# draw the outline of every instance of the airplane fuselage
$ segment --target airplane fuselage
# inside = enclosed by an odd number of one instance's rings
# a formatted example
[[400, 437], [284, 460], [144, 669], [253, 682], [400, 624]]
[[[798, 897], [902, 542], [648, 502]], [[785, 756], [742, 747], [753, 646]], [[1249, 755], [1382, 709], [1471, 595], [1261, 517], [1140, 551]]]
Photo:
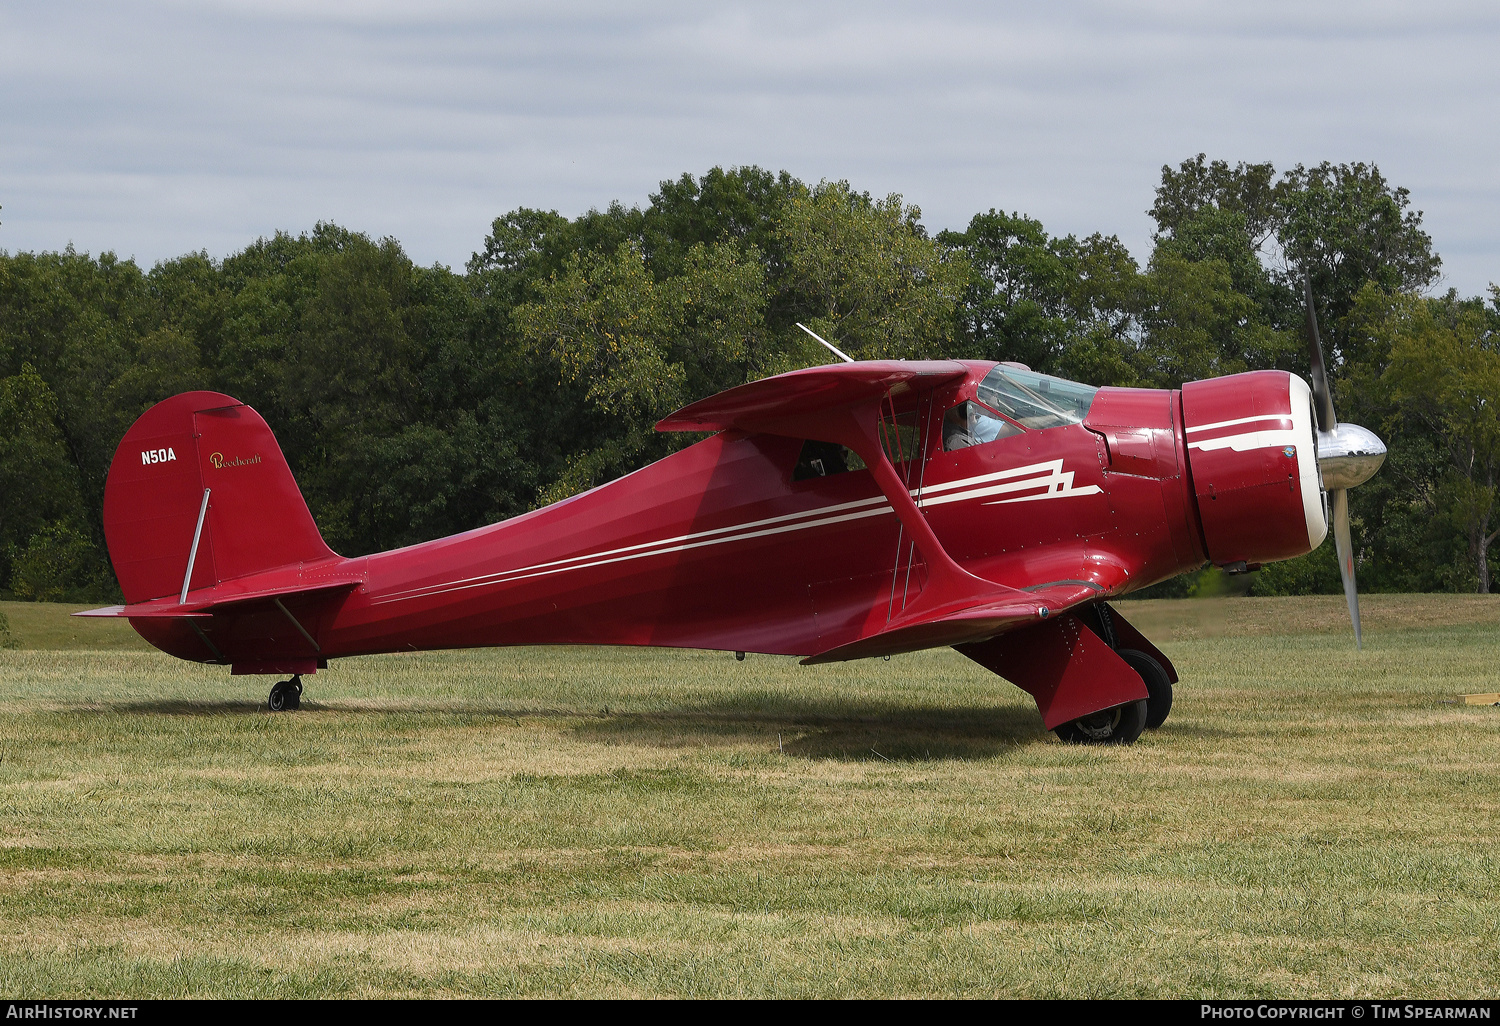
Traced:
[[[531, 644], [653, 645], [807, 655], [845, 645], [898, 616], [929, 584], [928, 564], [870, 471], [848, 449], [839, 455], [795, 436], [722, 430], [633, 474], [529, 514], [455, 536], [371, 556], [304, 560], [279, 572], [295, 582], [345, 581], [344, 589], [283, 594], [274, 607], [249, 602], [194, 619], [132, 619], [151, 643], [184, 658], [235, 664], [237, 672], [305, 672], [330, 658], [379, 652]], [[1105, 598], [1133, 591], [1218, 558], [1207, 543], [1192, 472], [1183, 391], [1103, 388], [1079, 409], [1081, 422], [1052, 423], [1016, 413], [1001, 437], [955, 443], [943, 418], [977, 397], [995, 365], [973, 362], [965, 379], [922, 395], [892, 398], [881, 414], [890, 460], [948, 555], [974, 577], [1018, 590], [1071, 582]], [[273, 462], [232, 461], [185, 440], [206, 486], [238, 474], [247, 481]], [[1285, 374], [1272, 372], [1245, 395], [1263, 408], [1268, 384], [1274, 430], [1292, 430]], [[1292, 532], [1288, 553], [1310, 549], [1309, 537]], [[1297, 458], [1281, 455], [1291, 474], [1295, 494]], [[981, 404], [983, 417], [1003, 420]]]

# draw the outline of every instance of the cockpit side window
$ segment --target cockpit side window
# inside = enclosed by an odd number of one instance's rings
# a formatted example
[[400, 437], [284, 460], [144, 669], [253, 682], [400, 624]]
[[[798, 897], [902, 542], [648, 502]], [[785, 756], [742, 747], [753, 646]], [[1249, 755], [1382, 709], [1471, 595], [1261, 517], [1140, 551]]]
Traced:
[[945, 451], [952, 451], [1022, 433], [1021, 428], [973, 401], [966, 401], [946, 411], [943, 422], [943, 447]]
[[977, 395], [980, 401], [1029, 429], [1043, 429], [1061, 425], [1081, 423], [1086, 417], [1098, 388], [1043, 374], [998, 365], [979, 383]]

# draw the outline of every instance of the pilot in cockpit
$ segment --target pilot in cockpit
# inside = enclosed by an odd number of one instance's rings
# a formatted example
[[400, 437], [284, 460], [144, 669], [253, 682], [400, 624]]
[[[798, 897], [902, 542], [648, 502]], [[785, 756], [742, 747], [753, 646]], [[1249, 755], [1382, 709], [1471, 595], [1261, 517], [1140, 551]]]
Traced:
[[966, 401], [947, 411], [944, 416], [943, 427], [943, 447], [946, 452], [992, 441], [1013, 434], [1019, 433], [1021, 429], [973, 401]]

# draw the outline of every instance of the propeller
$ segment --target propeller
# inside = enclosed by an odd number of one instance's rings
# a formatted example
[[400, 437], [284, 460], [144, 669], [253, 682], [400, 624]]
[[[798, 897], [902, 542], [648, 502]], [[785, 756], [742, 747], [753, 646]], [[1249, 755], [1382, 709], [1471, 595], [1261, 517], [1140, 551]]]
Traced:
[[1369, 479], [1379, 469], [1387, 453], [1385, 445], [1373, 432], [1354, 424], [1339, 424], [1335, 412], [1322, 353], [1310, 282], [1304, 278], [1307, 330], [1313, 395], [1318, 426], [1315, 436], [1318, 463], [1323, 487], [1327, 496], [1327, 512], [1334, 538], [1343, 586], [1358, 649], [1362, 645], [1359, 605], [1350, 531], [1347, 490]]

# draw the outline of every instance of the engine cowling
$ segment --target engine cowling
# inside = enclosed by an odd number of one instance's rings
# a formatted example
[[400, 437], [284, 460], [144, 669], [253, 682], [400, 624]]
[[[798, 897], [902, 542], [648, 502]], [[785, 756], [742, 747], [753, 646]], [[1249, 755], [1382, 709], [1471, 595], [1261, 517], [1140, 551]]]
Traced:
[[1320, 545], [1328, 531], [1318, 464], [1311, 390], [1301, 378], [1283, 371], [1257, 371], [1184, 384], [1182, 402], [1189, 465], [1209, 559], [1217, 565], [1270, 562], [1303, 555]]

